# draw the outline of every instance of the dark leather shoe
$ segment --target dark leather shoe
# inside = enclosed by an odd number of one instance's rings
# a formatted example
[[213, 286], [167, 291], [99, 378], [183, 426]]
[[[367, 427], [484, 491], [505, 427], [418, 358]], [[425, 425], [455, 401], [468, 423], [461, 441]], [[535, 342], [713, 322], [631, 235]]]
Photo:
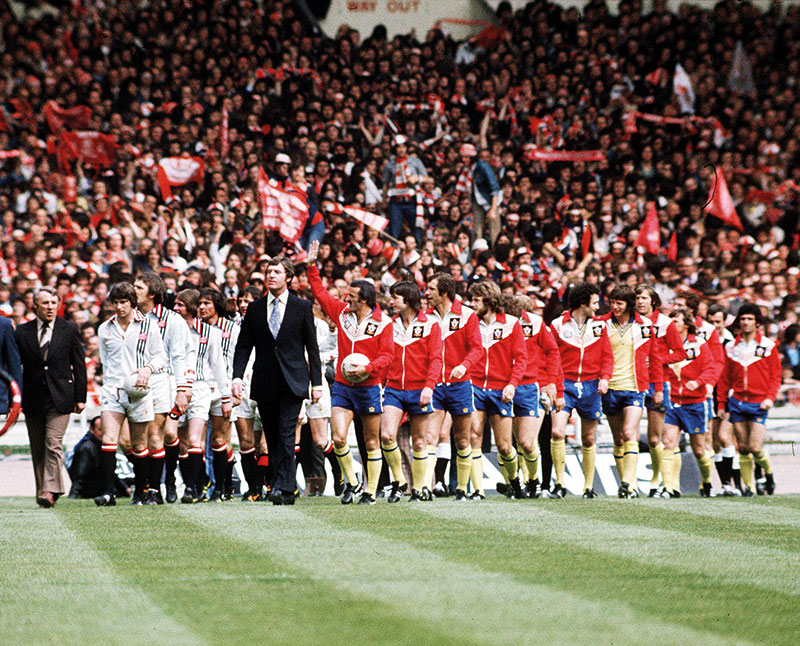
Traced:
[[292, 493], [281, 493], [282, 505], [295, 505], [296, 496]]
[[44, 492], [39, 496], [37, 498], [37, 504], [43, 508], [51, 508], [55, 503], [53, 496], [50, 492]]
[[271, 490], [269, 497], [270, 502], [274, 505], [280, 505], [284, 504], [285, 497], [289, 496], [290, 494], [283, 495], [285, 494], [279, 489], [276, 488]]

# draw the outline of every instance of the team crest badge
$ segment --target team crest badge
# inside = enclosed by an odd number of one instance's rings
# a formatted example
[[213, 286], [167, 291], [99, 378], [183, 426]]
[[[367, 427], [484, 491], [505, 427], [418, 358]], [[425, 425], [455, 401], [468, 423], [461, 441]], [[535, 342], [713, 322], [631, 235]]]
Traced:
[[523, 325], [522, 327], [525, 338], [530, 338], [532, 335], [532, 326], [530, 325]]
[[369, 408], [369, 412], [372, 413], [376, 412], [375, 411], [375, 407], [374, 406], [370, 406]]
[[649, 326], [646, 326], [642, 327], [642, 337], [645, 338], [649, 338], [651, 335], [651, 329]]
[[695, 348], [687, 348], [686, 352], [686, 356], [688, 360], [694, 360], [697, 356], [697, 352]]
[[603, 328], [599, 326], [596, 326], [591, 329], [593, 329], [593, 333], [595, 337], [601, 337], [603, 333]]
[[377, 331], [377, 325], [374, 323], [368, 323], [365, 329], [365, 334], [369, 336], [374, 336]]
[[699, 338], [704, 339], [702, 340], [707, 340], [707, 332], [704, 330], [698, 330], [696, 336]]
[[459, 329], [460, 329], [460, 319], [456, 318], [452, 318], [449, 322], [449, 330], [451, 331], [455, 331]]
[[423, 327], [421, 326], [414, 326], [412, 329], [412, 337], [415, 338], [422, 338], [423, 334]]
[[492, 336], [493, 340], [499, 340], [503, 338], [503, 330], [501, 329], [495, 329]]
[[755, 356], [761, 358], [765, 357], [766, 355], [766, 347], [762, 346], [757, 346], [755, 350]]

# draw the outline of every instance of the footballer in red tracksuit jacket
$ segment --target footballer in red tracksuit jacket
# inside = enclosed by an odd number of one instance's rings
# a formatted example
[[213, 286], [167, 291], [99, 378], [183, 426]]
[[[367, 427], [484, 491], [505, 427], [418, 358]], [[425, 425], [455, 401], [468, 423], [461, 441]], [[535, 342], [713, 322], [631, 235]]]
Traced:
[[410, 423], [412, 450], [412, 482], [411, 501], [415, 502], [427, 498], [426, 479], [429, 469], [426, 432], [429, 424], [428, 417], [433, 411], [431, 404], [434, 388], [441, 374], [442, 354], [442, 339], [439, 324], [424, 312], [420, 312], [420, 293], [416, 284], [410, 281], [401, 281], [391, 286], [392, 309], [397, 313], [393, 320], [394, 356], [386, 374], [386, 384], [384, 392], [384, 412], [381, 422], [381, 442], [383, 455], [393, 474], [392, 490], [387, 500], [391, 503], [398, 502], [407, 485], [402, 465], [402, 461], [396, 438], [405, 413]]
[[[347, 288], [347, 302], [334, 297], [324, 288], [315, 262], [319, 243], [313, 242], [309, 250], [308, 280], [313, 293], [325, 313], [337, 326], [338, 359], [335, 380], [331, 387], [331, 425], [335, 454], [348, 481], [342, 497], [342, 504], [350, 504], [360, 489], [353, 465], [353, 459], [347, 440], [349, 427], [355, 415], [359, 415], [362, 421], [367, 455], [361, 458], [366, 462], [367, 480], [360, 504], [374, 504], [378, 480], [382, 464], [382, 455], [380, 447], [380, 414], [382, 410], [380, 384], [393, 357], [394, 350], [391, 319], [377, 307], [375, 287], [367, 281], [354, 281]], [[361, 353], [369, 359], [368, 364], [347, 376], [364, 379], [359, 383], [353, 383], [342, 372], [342, 362], [351, 353]]]
[[[524, 337], [519, 319], [502, 312], [502, 297], [499, 287], [491, 281], [482, 281], [472, 285], [469, 292], [479, 319], [483, 350], [481, 359], [473, 365], [471, 373], [476, 411], [473, 420], [472, 444], [473, 452], [481, 449], [484, 423], [488, 415], [494, 433], [500, 462], [505, 469], [512, 487], [518, 497], [522, 497], [521, 487], [517, 474], [517, 454], [512, 442], [513, 401], [516, 389], [523, 379], [527, 365], [527, 354]], [[478, 482], [477, 473], [473, 472], [473, 486], [479, 495], [482, 491], [482, 482]]]

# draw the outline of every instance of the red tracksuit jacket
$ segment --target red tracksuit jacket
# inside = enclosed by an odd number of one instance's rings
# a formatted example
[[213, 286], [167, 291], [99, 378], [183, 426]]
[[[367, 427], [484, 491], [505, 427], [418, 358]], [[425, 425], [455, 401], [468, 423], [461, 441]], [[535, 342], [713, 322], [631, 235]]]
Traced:
[[443, 340], [441, 373], [437, 383], [450, 383], [450, 373], [457, 365], [463, 365], [466, 369], [465, 375], [452, 383], [470, 381], [471, 371], [474, 365], [482, 357], [482, 345], [478, 319], [473, 309], [462, 304], [460, 300], [454, 300], [451, 309], [442, 319], [435, 308], [430, 308], [426, 313], [430, 318], [439, 324]]
[[[356, 317], [347, 304], [329, 294], [322, 284], [318, 269], [314, 264], [308, 268], [307, 274], [312, 291], [327, 316], [333, 320], [337, 327], [338, 356], [335, 381], [351, 386], [368, 386], [380, 384], [386, 369], [392, 361], [394, 350], [391, 319], [376, 306], [370, 315], [359, 324]], [[344, 377], [341, 368], [342, 360], [351, 353], [362, 353], [370, 359], [370, 363], [365, 367], [370, 377], [358, 384], [353, 384]]]
[[[666, 372], [670, 385], [670, 400], [674, 403], [680, 405], [705, 402], [706, 398], [706, 387], [714, 383], [715, 366], [709, 345], [690, 333], [682, 344], [684, 359], [676, 363], [672, 363]], [[685, 384], [690, 381], [697, 381], [700, 386], [694, 390], [688, 389]], [[680, 368], [680, 379], [676, 374], [672, 368]]]
[[522, 382], [526, 384], [537, 383], [542, 385], [558, 383], [561, 369], [558, 347], [552, 333], [540, 316], [527, 312], [523, 312], [520, 322], [525, 340], [527, 355], [527, 363]]
[[399, 315], [393, 318], [394, 355], [386, 374], [386, 386], [401, 390], [414, 390], [428, 387], [433, 389], [441, 377], [442, 365], [442, 338], [439, 324], [423, 312], [419, 312], [406, 329]]
[[559, 397], [563, 397], [563, 379], [579, 382], [601, 379], [610, 380], [613, 373], [614, 360], [605, 322], [597, 318], [587, 319], [585, 332], [582, 337], [579, 328], [570, 311], [566, 311], [562, 316], [554, 320], [551, 325], [552, 331], [559, 350], [561, 370], [563, 377], [556, 382]]
[[775, 401], [781, 384], [781, 362], [777, 345], [773, 340], [757, 332], [753, 340], [747, 342], [738, 335], [733, 343], [729, 343], [724, 347], [725, 355], [725, 364], [718, 383], [717, 392], [718, 406], [722, 407], [728, 402], [730, 390], [738, 400], [749, 403], [760, 403], [766, 399]]
[[660, 344], [659, 351], [664, 360], [663, 365], [664, 369], [665, 379], [669, 376], [666, 373], [670, 364], [676, 363], [682, 361], [686, 356], [683, 343], [675, 325], [671, 318], [657, 310], [654, 310], [653, 314], [650, 318], [656, 331], [656, 340]]
[[516, 387], [522, 382], [527, 365], [527, 355], [523, 333], [518, 318], [498, 312], [495, 320], [490, 325], [481, 320], [479, 325], [482, 342], [481, 359], [472, 366], [472, 384], [485, 389], [499, 390], [510, 384]]

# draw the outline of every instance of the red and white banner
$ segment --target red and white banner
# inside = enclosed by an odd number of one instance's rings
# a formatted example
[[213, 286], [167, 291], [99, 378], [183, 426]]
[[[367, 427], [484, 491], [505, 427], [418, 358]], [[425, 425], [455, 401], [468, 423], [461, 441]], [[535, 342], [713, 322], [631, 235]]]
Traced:
[[555, 162], [568, 162], [581, 161], [585, 162], [600, 161], [605, 159], [605, 154], [600, 150], [575, 151], [559, 150], [545, 150], [532, 145], [527, 145], [525, 155], [526, 159], [534, 161]]
[[90, 107], [83, 105], [70, 108], [63, 108], [57, 104], [55, 100], [51, 100], [46, 102], [43, 110], [51, 130], [54, 133], [59, 133], [66, 125], [72, 130], [80, 130], [88, 127], [91, 117], [92, 112]]
[[278, 231], [281, 238], [293, 244], [299, 240], [309, 215], [309, 208], [307, 203], [295, 193], [282, 190], [273, 182], [269, 179], [264, 170], [260, 168], [258, 188], [258, 200], [262, 215], [262, 221], [264, 229]]
[[381, 216], [357, 207], [351, 206], [346, 206], [342, 208], [344, 212], [365, 225], [378, 230], [384, 230], [387, 226], [389, 222], [387, 218]]
[[183, 186], [192, 182], [202, 183], [204, 175], [204, 160], [200, 157], [192, 157], [188, 156], [162, 158], [158, 163], [157, 178], [162, 196], [166, 200], [172, 197], [172, 187]]
[[117, 145], [114, 136], [92, 131], [80, 131], [74, 132], [64, 131], [55, 136], [48, 137], [47, 149], [50, 154], [56, 154], [59, 158], [60, 163], [64, 166], [70, 162], [78, 160], [96, 167], [107, 167], [114, 163], [116, 154]]
[[23, 152], [17, 149], [13, 150], [6, 150], [0, 151], [0, 160], [8, 159], [13, 158], [20, 157]]

